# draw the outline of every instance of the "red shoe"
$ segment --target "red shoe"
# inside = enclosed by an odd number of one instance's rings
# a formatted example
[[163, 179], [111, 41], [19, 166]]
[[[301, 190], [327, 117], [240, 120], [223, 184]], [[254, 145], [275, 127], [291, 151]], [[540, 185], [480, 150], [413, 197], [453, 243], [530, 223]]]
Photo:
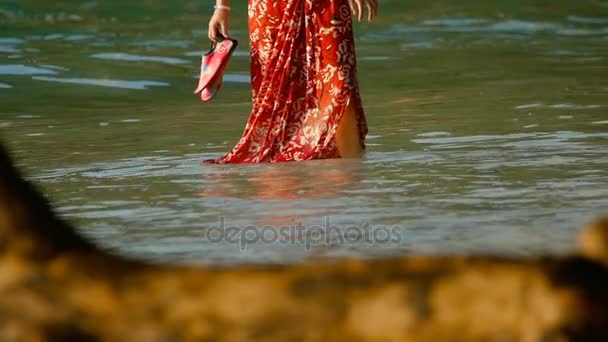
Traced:
[[202, 56], [201, 71], [198, 86], [194, 92], [196, 94], [200, 93], [201, 101], [210, 101], [219, 91], [222, 84], [223, 74], [231, 56], [238, 44], [237, 40], [226, 38], [222, 38], [220, 41], [212, 45], [211, 50]]
[[223, 71], [218, 75], [220, 76], [213, 78], [213, 79], [207, 87], [203, 88], [200, 94], [201, 100], [206, 102], [209, 101], [214, 98], [219, 91], [221, 87], [223, 79], [222, 75]]

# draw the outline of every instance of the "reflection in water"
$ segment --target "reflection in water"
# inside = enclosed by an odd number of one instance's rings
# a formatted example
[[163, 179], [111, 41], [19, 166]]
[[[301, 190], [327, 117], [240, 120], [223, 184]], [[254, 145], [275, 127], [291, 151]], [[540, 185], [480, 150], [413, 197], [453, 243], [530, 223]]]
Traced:
[[[255, 223], [259, 226], [277, 226], [290, 225], [296, 222], [305, 222], [307, 218], [316, 219], [333, 214], [333, 210], [329, 208], [303, 213], [301, 203], [306, 200], [323, 200], [332, 199], [343, 195], [342, 191], [349, 189], [361, 180], [360, 168], [362, 160], [354, 159], [314, 161], [299, 163], [268, 164], [258, 167], [252, 172], [245, 174], [229, 167], [219, 172], [206, 174], [202, 176], [205, 185], [198, 193], [201, 197], [235, 198], [253, 200], [272, 201], [281, 203], [278, 208], [274, 208], [256, 217]], [[222, 168], [222, 166], [205, 166], [209, 167]]]
[[207, 197], [233, 197], [251, 199], [275, 200], [332, 198], [341, 190], [354, 183], [356, 175], [351, 168], [361, 164], [361, 160], [353, 159], [341, 159], [322, 161], [312, 161], [308, 163], [288, 163], [278, 164], [272, 163], [258, 168], [253, 172], [245, 177], [236, 169], [223, 170], [219, 172], [202, 175], [204, 182], [209, 185], [203, 188], [199, 195]]

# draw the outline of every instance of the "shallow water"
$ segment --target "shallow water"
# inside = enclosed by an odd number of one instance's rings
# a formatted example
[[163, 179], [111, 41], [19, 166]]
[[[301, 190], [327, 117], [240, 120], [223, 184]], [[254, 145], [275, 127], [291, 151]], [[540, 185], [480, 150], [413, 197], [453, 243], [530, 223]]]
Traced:
[[205, 29], [209, 5], [200, 1], [64, 1], [59, 5], [39, 0], [0, 2], [0, 127], [20, 166], [48, 193], [63, 216], [76, 223], [84, 234], [121, 253], [159, 260], [190, 263], [295, 262], [311, 257], [398, 255], [412, 253], [494, 252], [517, 256], [567, 252], [580, 225], [608, 209], [608, 5], [602, 1], [469, 1], [461, 5], [448, 1], [382, 1], [381, 16], [376, 24], [357, 24], [357, 48], [361, 89], [369, 123], [368, 152], [362, 161], [331, 160], [296, 163], [237, 166], [201, 166], [200, 160], [218, 156], [233, 146], [241, 132], [250, 108], [245, 9], [235, 6], [231, 32], [241, 42], [218, 100], [202, 105], [193, 94], [201, 52], [209, 49]]

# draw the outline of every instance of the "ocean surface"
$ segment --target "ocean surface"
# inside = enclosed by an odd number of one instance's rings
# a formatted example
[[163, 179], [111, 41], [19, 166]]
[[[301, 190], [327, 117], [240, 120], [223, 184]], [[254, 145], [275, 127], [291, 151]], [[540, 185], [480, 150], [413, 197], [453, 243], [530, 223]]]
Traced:
[[281, 164], [202, 166], [201, 160], [220, 156], [237, 143], [250, 110], [246, 5], [239, 2], [233, 5], [230, 33], [241, 42], [227, 72], [221, 95], [205, 105], [194, 95], [201, 54], [209, 48], [206, 29], [210, 13], [209, 1], [26, 1], [0, 0], [0, 133], [22, 169], [52, 200], [58, 212], [87, 236], [114, 252], [159, 261], [194, 264], [291, 263], [314, 258], [395, 256], [415, 253], [432, 254], [481, 253], [521, 256], [568, 253], [580, 226], [608, 210], [608, 1], [516, 1], [380, 0], [380, 17], [373, 23], [356, 23], [356, 39], [360, 85], [369, 126], [368, 150], [364, 160], [329, 160]]

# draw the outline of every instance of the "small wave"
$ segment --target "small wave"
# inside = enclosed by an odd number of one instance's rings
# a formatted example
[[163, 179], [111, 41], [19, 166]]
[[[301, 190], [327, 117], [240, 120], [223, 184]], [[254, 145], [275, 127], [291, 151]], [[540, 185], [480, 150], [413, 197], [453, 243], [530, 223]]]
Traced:
[[16, 54], [21, 52], [23, 51], [13, 46], [4, 46], [0, 45], [0, 53]]
[[575, 110], [586, 109], [596, 109], [601, 108], [601, 105], [596, 104], [584, 105], [568, 103], [547, 104], [541, 103], [533, 103], [520, 105], [514, 107], [515, 110], [529, 109], [532, 108], [543, 108], [562, 109]]
[[393, 57], [385, 56], [362, 56], [364, 57], [359, 57], [358, 60], [363, 61], [384, 61], [394, 59]]
[[71, 78], [44, 77], [42, 76], [35, 76], [31, 78], [36, 80], [52, 82], [76, 84], [97, 86], [128, 89], [145, 90], [152, 86], [169, 86], [170, 84], [166, 82], [152, 81], [143, 80], [139, 81], [112, 80], [104, 79]]
[[47, 64], [41, 64], [40, 66], [45, 68], [48, 69], [63, 71], [68, 71], [69, 69], [65, 67], [53, 65]]
[[590, 17], [571, 16], [567, 16], [567, 20], [575, 23], [590, 24], [608, 24], [608, 18]]
[[25, 41], [21, 39], [12, 37], [0, 37], [0, 44], [5, 45], [18, 45], [24, 43]]
[[401, 50], [403, 51], [413, 49], [429, 49], [434, 47], [434, 43], [430, 41], [421, 41], [423, 42], [419, 42], [405, 43], [400, 45]]
[[449, 136], [452, 134], [448, 132], [425, 132], [427, 133], [423, 133], [417, 134], [417, 136], [424, 137], [434, 137], [445, 136]]
[[171, 57], [155, 56], [148, 56], [140, 55], [125, 53], [98, 53], [90, 56], [91, 58], [113, 60], [125, 61], [142, 62], [154, 62], [170, 64], [174, 65], [179, 64], [185, 64], [190, 63], [190, 61], [183, 59]]
[[591, 36], [604, 35], [608, 34], [608, 28], [593, 29], [585, 28], [562, 28], [564, 29], [557, 30], [557, 34], [561, 35], [570, 36]]
[[95, 37], [94, 35], [84, 34], [74, 34], [76, 35], [72, 35], [65, 37], [65, 40], [68, 41], [74, 42], [90, 40], [94, 39]]
[[465, 143], [474, 143], [479, 142], [498, 141], [516, 139], [529, 138], [533, 138], [537, 136], [537, 134], [531, 133], [511, 133], [513, 134], [497, 135], [481, 135], [471, 136], [449, 137], [437, 137], [421, 139], [413, 139], [412, 142], [420, 144], [442, 144]]
[[55, 71], [44, 68], [29, 66], [21, 64], [16, 65], [0, 65], [0, 75], [53, 75], [57, 73]]
[[148, 40], [137, 42], [132, 43], [131, 45], [148, 47], [163, 48], [169, 47], [180, 48], [187, 48], [191, 45], [191, 41], [181, 40], [164, 40], [161, 39], [157, 40]]
[[491, 31], [503, 32], [524, 33], [533, 33], [547, 31], [553, 31], [558, 30], [559, 26], [553, 23], [547, 22], [533, 22], [517, 20], [509, 20], [507, 21], [501, 22], [494, 24], [488, 28], [490, 32]]
[[426, 25], [439, 26], [465, 26], [478, 25], [483, 24], [488, 22], [484, 19], [472, 18], [443, 18], [441, 19], [426, 20], [422, 23]]

